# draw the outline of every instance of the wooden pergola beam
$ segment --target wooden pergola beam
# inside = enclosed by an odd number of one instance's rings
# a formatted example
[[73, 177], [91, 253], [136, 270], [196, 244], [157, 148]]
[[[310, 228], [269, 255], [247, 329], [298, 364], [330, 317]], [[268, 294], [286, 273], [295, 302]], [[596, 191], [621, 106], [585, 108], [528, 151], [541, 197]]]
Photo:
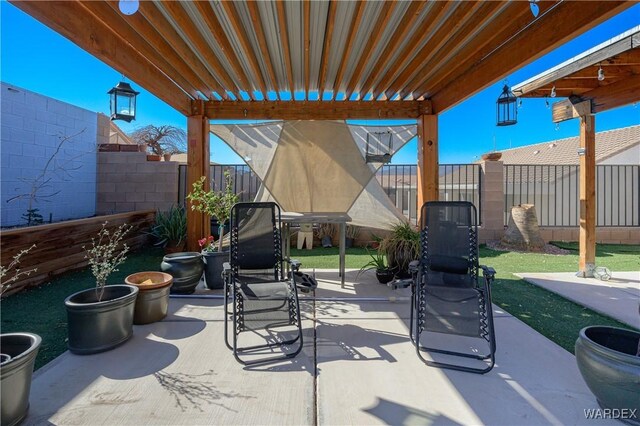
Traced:
[[[202, 176], [206, 177], [205, 184], [205, 188], [209, 188], [210, 158], [209, 154], [210, 150], [209, 145], [209, 121], [207, 117], [201, 113], [192, 115], [187, 118], [187, 175], [186, 177], [187, 191], [191, 192], [193, 183], [198, 181]], [[187, 215], [187, 250], [200, 252], [198, 240], [202, 238], [210, 235], [210, 218], [206, 215], [191, 209], [189, 204], [186, 209]], [[204, 110], [203, 101], [193, 101], [201, 106], [194, 109]]]
[[[263, 102], [225, 101], [210, 101], [202, 104], [205, 109], [204, 114], [211, 119], [269, 119], [292, 120], [331, 120], [354, 119], [415, 119], [423, 115], [431, 113], [431, 106], [429, 101], [267, 101]], [[201, 114], [199, 102], [194, 102], [193, 114]]]
[[[156, 32], [145, 31], [145, 27], [140, 29], [144, 38], [148, 40], [154, 40], [157, 32], [161, 37], [170, 47], [176, 55], [172, 55], [173, 61], [177, 55], [177, 60], [192, 69], [199, 79], [207, 85], [209, 89], [202, 93], [209, 99], [213, 99], [212, 91], [215, 91], [224, 98], [229, 98], [221, 85], [213, 77], [204, 65], [164, 16], [158, 8], [151, 2], [140, 2], [140, 8], [137, 14], [141, 15]], [[113, 8], [118, 8], [117, 2], [114, 0], [110, 2]]]
[[[229, 62], [235, 73], [246, 88], [250, 88], [251, 84], [240, 63], [226, 35], [222, 29], [222, 26], [212, 8], [213, 6], [208, 2], [203, 2], [195, 1], [194, 5], [202, 17], [208, 29], [213, 36], [223, 53]], [[255, 100], [256, 98], [252, 90], [247, 90], [247, 94], [251, 99]]]
[[419, 210], [426, 201], [437, 201], [439, 197], [439, 169], [438, 136], [438, 115], [423, 115], [418, 118], [418, 151], [417, 174], [417, 207]]
[[[483, 17], [478, 12], [483, 4], [483, 2], [477, 1], [465, 1], [458, 6], [447, 20], [442, 23], [434, 35], [430, 38], [429, 43], [426, 44], [401, 71], [384, 93], [389, 98], [395, 93], [399, 93], [403, 99], [411, 90], [406, 85], [413, 77], [417, 75], [423, 64], [427, 63], [447, 44], [459, 34], [461, 29], [465, 28], [470, 19], [473, 19], [473, 23], [477, 24], [483, 21]], [[411, 89], [416, 88], [413, 85]]]
[[342, 84], [343, 77], [347, 62], [355, 42], [355, 38], [361, 22], [364, 10], [364, 0], [356, 0], [355, 9], [353, 15], [349, 31], [338, 70], [335, 78], [334, 85], [335, 89], [332, 95], [332, 100], [336, 98]]
[[[280, 89], [267, 44], [263, 26], [257, 2], [250, 2], [252, 1], [246, 3], [251, 19], [262, 57], [265, 63], [270, 81], [271, 81], [273, 90], [275, 91], [276, 99], [280, 99], [280, 94], [279, 96]], [[264, 93], [264, 97], [267, 98], [267, 93]]]
[[592, 277], [595, 266], [596, 236], [596, 201], [595, 184], [596, 180], [595, 141], [595, 116], [590, 114], [585, 114], [580, 117], [580, 137], [579, 142], [582, 152], [579, 158], [579, 216], [580, 214], [579, 223], [580, 227], [579, 232], [579, 270], [578, 275], [584, 277]]
[[[352, 74], [346, 89], [346, 99], [348, 100], [357, 88], [357, 84], [360, 80], [361, 75], [364, 71], [365, 67], [369, 61], [374, 48], [378, 43], [392, 15], [392, 12], [395, 6], [394, 2], [384, 2], [375, 24], [372, 28], [372, 32], [369, 36], [366, 44], [362, 52], [360, 52], [360, 57]], [[359, 99], [363, 99], [363, 93], [359, 93]]]
[[249, 62], [252, 71], [258, 83], [257, 83], [262, 93], [266, 96], [267, 90], [265, 80], [260, 68], [256, 55], [249, 41], [247, 33], [242, 26], [241, 21], [234, 2], [228, 1], [222, 1], [224, 2], [219, 2], [230, 24], [235, 32]]
[[[415, 1], [410, 3], [401, 21], [398, 25], [398, 30], [392, 36], [378, 60], [372, 68], [380, 73], [384, 70], [391, 58], [415, 23], [428, 3]], [[360, 89], [362, 93], [369, 93], [378, 74], [371, 72]]]
[[320, 71], [318, 77], [318, 92], [319, 100], [322, 100], [323, 97], [327, 71], [329, 54], [330, 50], [337, 7], [337, 0], [329, 0], [329, 7], [326, 26], [325, 27], [325, 33], [323, 49], [321, 60]]
[[222, 96], [227, 93], [231, 93], [238, 99], [240, 99], [239, 91], [239, 87], [234, 81], [202, 35], [193, 24], [189, 16], [180, 2], [168, 1], [155, 4], [158, 7], [162, 7], [165, 12], [170, 16], [172, 20], [178, 24], [193, 47], [199, 51], [206, 63], [206, 67], [210, 70], [212, 75], [222, 86], [223, 93], [218, 93]]
[[[59, 1], [33, 2], [29, 1], [10, 1], [13, 5], [42, 22], [77, 45], [81, 46], [91, 54], [101, 59], [110, 66], [119, 70], [146, 89], [183, 114], [187, 114], [191, 111], [190, 96], [179, 87], [153, 64], [128, 44], [123, 44], [114, 30], [91, 14], [81, 12], [82, 7], [78, 2]], [[75, 17], [85, 15], [85, 19], [79, 20]]]
[[277, 15], [281, 44], [284, 52], [285, 60], [285, 67], [287, 76], [288, 84], [292, 99], [294, 98], [295, 88], [295, 81], [291, 56], [290, 49], [287, 21], [285, 6], [285, 2], [280, 1], [276, 3]]
[[458, 6], [458, 2], [435, 2], [430, 11], [420, 24], [409, 40], [404, 46], [402, 50], [381, 79], [374, 83], [372, 91], [375, 100], [383, 93], [387, 91], [391, 83], [399, 73], [403, 70], [415, 51], [417, 46], [422, 46], [424, 40], [431, 36], [438, 23], [444, 20], [448, 13], [454, 8]]

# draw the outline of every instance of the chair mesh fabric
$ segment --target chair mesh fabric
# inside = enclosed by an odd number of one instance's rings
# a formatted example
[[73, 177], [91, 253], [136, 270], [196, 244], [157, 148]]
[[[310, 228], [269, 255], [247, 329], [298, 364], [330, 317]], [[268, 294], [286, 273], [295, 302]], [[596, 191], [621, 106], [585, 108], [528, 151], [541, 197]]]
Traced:
[[433, 202], [426, 205], [422, 215], [421, 247], [424, 283], [420, 297], [421, 309], [421, 321], [423, 330], [483, 338], [485, 334], [481, 326], [483, 320], [484, 298], [477, 286], [477, 233], [475, 209], [471, 203], [461, 202]]
[[232, 218], [231, 257], [232, 275], [237, 294], [236, 308], [239, 325], [238, 331], [266, 329], [295, 323], [291, 283], [282, 280], [281, 245], [279, 222], [276, 212], [277, 206], [273, 203], [240, 203], [233, 207]]

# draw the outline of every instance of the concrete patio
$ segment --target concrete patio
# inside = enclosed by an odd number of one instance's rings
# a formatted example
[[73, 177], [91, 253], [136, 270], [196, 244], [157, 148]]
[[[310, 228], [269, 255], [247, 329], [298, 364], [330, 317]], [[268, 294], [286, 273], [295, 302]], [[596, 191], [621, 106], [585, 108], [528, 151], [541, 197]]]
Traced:
[[610, 280], [602, 281], [595, 278], [581, 278], [572, 273], [528, 273], [514, 274], [533, 284], [558, 294], [581, 305], [613, 318], [630, 326], [640, 329], [640, 271], [614, 272]]
[[[164, 425], [231, 424], [487, 424], [497, 425], [554, 424], [600, 424], [604, 420], [586, 420], [583, 410], [597, 408], [596, 402], [579, 375], [573, 356], [510, 315], [498, 309], [494, 310], [498, 346], [496, 368], [484, 376], [427, 367], [419, 360], [408, 338], [409, 290], [393, 291], [377, 283], [373, 274], [365, 274], [356, 279], [356, 271], [347, 271], [347, 287], [341, 290], [336, 271], [319, 271], [320, 287], [316, 292], [317, 300], [307, 299], [303, 301], [305, 349], [294, 359], [270, 365], [245, 368], [238, 364], [223, 343], [223, 308], [220, 299], [183, 298], [171, 300], [170, 315], [160, 323], [135, 327], [133, 338], [123, 346], [103, 354], [80, 356], [66, 353], [35, 373], [31, 395], [31, 409], [25, 424], [160, 424]], [[362, 301], [366, 297], [394, 298], [387, 301]]]

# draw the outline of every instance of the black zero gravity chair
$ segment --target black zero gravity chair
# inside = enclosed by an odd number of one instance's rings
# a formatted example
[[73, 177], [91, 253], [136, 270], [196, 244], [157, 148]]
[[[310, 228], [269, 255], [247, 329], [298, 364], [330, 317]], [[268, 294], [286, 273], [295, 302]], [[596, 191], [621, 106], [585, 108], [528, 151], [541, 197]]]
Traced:
[[[410, 268], [414, 277], [412, 288], [412, 304], [410, 320], [410, 334], [420, 359], [428, 365], [437, 367], [484, 374], [493, 369], [496, 346], [492, 311], [490, 285], [495, 275], [495, 269], [478, 264], [477, 213], [474, 205], [468, 202], [427, 202], [421, 208], [420, 260], [411, 262]], [[478, 367], [424, 359], [424, 351], [451, 356], [483, 360]], [[436, 348], [424, 346], [422, 340], [447, 340], [461, 344], [470, 350]], [[443, 339], [442, 333], [461, 337]], [[478, 275], [481, 268], [483, 272], [482, 277]]]
[[[296, 356], [301, 351], [303, 343], [299, 303], [294, 273], [290, 273], [285, 278], [282, 255], [280, 209], [277, 204], [270, 202], [261, 203], [238, 203], [233, 206], [230, 218], [230, 262], [225, 265], [225, 342], [240, 363], [247, 365], [269, 362]], [[266, 342], [262, 344], [240, 347], [238, 342], [240, 335], [245, 332]], [[228, 321], [232, 321], [232, 343], [230, 344], [228, 334]], [[297, 271], [300, 265], [298, 261], [290, 261], [292, 271]]]

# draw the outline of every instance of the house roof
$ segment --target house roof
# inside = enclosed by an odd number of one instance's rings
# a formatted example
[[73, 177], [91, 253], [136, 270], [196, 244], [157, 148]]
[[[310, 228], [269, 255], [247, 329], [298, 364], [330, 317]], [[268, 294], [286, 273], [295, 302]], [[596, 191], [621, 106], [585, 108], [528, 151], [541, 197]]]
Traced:
[[[577, 152], [579, 145], [579, 136], [550, 141], [511, 149], [503, 150], [501, 160], [505, 164], [574, 165], [579, 164], [579, 157]], [[598, 163], [618, 153], [640, 144], [640, 125], [626, 127], [596, 133], [596, 162]]]

